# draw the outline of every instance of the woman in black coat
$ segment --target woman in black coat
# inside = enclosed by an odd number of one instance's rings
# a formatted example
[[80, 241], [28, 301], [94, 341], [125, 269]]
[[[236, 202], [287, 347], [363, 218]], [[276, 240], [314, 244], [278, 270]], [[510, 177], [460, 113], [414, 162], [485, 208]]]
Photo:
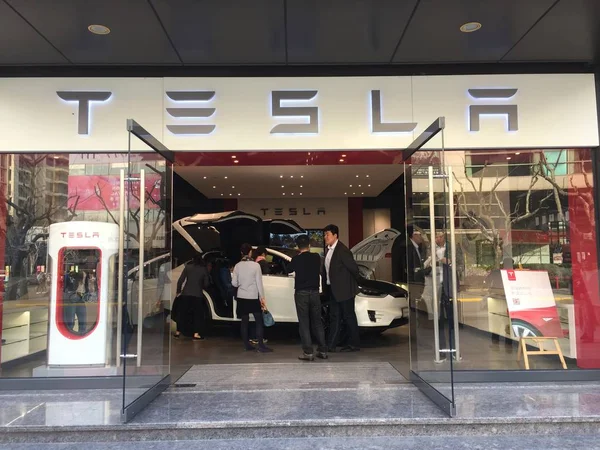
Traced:
[[204, 290], [208, 288], [210, 284], [210, 279], [208, 271], [200, 254], [197, 254], [190, 263], [186, 264], [182, 273], [177, 283], [177, 296], [173, 310], [174, 319], [177, 324], [177, 330], [174, 337], [179, 338], [181, 334], [193, 337], [194, 340], [203, 340], [203, 326], [205, 322], [204, 312], [205, 310], [205, 303]]

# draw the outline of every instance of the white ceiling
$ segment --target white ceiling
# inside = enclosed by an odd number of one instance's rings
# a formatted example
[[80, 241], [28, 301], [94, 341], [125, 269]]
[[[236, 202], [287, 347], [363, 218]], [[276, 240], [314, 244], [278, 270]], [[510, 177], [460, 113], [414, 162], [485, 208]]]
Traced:
[[174, 171], [209, 198], [263, 198], [267, 199], [288, 197], [319, 198], [360, 197], [376, 197], [403, 173], [403, 165], [397, 164], [391, 165], [331, 166], [268, 166], [216, 167], [176, 166]]

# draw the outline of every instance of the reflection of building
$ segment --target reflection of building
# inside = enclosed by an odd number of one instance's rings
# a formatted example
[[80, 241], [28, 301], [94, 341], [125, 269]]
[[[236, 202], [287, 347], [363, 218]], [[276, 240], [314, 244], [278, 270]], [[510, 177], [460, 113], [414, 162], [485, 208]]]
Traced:
[[[68, 197], [69, 155], [40, 155], [36, 154], [24, 155], [11, 155], [8, 164], [8, 175], [7, 198], [11, 199], [20, 208], [33, 208], [32, 214], [38, 217], [47, 212], [52, 212], [51, 221], [60, 221], [66, 219], [66, 208]], [[9, 209], [9, 215], [14, 215], [14, 207]]]

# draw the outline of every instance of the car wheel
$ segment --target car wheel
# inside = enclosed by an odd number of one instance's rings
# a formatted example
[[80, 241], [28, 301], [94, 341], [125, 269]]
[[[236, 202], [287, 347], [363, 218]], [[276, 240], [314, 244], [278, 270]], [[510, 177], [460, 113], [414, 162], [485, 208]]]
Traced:
[[541, 337], [542, 333], [538, 329], [534, 327], [530, 324], [524, 321], [518, 320], [512, 320], [511, 324], [514, 336], [518, 338], [525, 337]]

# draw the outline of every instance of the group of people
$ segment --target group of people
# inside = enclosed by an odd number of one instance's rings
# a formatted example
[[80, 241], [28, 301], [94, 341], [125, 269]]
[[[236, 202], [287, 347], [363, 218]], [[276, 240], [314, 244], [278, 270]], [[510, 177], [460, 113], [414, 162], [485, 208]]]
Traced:
[[[320, 255], [310, 251], [310, 241], [308, 236], [300, 235], [296, 241], [299, 252], [286, 267], [287, 272], [295, 274], [295, 302], [298, 318], [302, 352], [298, 359], [305, 361], [313, 361], [315, 357], [327, 360], [329, 352], [338, 351], [343, 321], [346, 328], [348, 340], [339, 351], [355, 352], [360, 350], [360, 335], [355, 310], [355, 297], [358, 292], [359, 269], [349, 248], [339, 241], [339, 228], [335, 225], [328, 225], [324, 230], [324, 238], [327, 248], [323, 262]], [[269, 273], [266, 248], [260, 247], [254, 250], [250, 244], [242, 244], [241, 249], [241, 261], [232, 268], [231, 284], [236, 291], [235, 296], [237, 303], [236, 316], [241, 319], [241, 335], [245, 350], [266, 353], [274, 351], [265, 345], [263, 313], [268, 310], [262, 276]], [[205, 305], [203, 291], [210, 285], [210, 275], [198, 254], [191, 263], [186, 265], [177, 283], [178, 305], [177, 309], [178, 325], [175, 337], [186, 334], [185, 328], [193, 330], [193, 339], [200, 340], [204, 338], [201, 334], [203, 317], [202, 309]], [[322, 318], [320, 288], [322, 279], [325, 294], [329, 301], [329, 333], [326, 338]], [[256, 338], [251, 340], [249, 334], [250, 314], [254, 317]]]

